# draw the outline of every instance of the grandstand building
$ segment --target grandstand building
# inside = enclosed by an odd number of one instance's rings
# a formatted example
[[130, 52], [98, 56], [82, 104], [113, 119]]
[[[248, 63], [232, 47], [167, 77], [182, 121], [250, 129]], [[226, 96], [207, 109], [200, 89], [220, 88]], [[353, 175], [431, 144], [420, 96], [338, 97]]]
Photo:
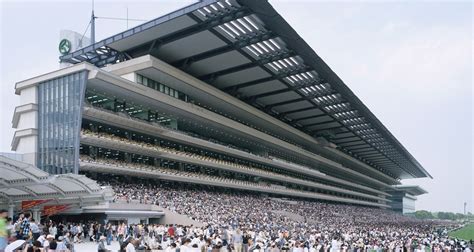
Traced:
[[400, 185], [402, 179], [427, 177], [431, 176], [313, 50], [266, 1], [242, 0], [204, 0], [60, 57], [61, 64], [69, 63], [67, 67], [16, 83], [15, 90], [22, 103], [15, 109], [12, 124], [16, 129], [11, 149], [23, 154], [23, 161], [30, 163], [51, 174], [74, 173], [122, 175], [246, 190], [285, 197], [296, 197], [385, 208], [404, 209], [393, 202], [406, 198], [414, 201], [410, 191], [421, 192], [412, 188], [405, 190]]

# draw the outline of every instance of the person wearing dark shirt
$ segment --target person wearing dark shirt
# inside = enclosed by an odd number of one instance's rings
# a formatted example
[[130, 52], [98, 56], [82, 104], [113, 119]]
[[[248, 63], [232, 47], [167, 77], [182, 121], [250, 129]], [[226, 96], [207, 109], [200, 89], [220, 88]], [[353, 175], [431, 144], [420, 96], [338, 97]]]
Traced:
[[242, 244], [243, 242], [243, 252], [248, 252], [249, 246], [249, 242], [252, 238], [251, 237], [248, 233], [249, 232], [245, 231], [243, 237]]

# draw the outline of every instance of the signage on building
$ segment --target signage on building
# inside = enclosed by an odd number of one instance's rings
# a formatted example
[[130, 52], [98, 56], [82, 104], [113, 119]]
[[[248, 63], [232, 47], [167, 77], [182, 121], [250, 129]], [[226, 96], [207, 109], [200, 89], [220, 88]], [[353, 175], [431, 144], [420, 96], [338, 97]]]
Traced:
[[50, 216], [66, 210], [71, 206], [67, 204], [63, 205], [56, 205], [44, 206], [42, 213], [42, 215]]
[[43, 200], [30, 200], [22, 201], [21, 206], [22, 210], [26, 210], [42, 204], [48, 202], [52, 200], [50, 199], [47, 199]]
[[71, 42], [67, 39], [62, 39], [59, 44], [59, 52], [63, 55], [68, 54], [71, 50], [71, 46], [72, 48]]

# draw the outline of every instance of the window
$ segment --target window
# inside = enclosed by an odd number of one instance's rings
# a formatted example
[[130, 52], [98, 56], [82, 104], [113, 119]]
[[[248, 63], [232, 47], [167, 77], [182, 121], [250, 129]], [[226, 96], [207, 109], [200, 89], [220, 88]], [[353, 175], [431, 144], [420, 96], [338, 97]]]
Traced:
[[142, 84], [143, 84], [143, 76], [139, 75], [137, 75], [137, 83]]
[[74, 73], [55, 79], [46, 81], [39, 84], [38, 89], [38, 152], [37, 163], [39, 168], [50, 173], [78, 173], [79, 135], [81, 116], [81, 110], [83, 102], [87, 75], [86, 71]]
[[174, 89], [160, 83], [156, 81], [143, 76], [138, 74], [136, 74], [136, 83], [141, 84], [158, 91], [164, 93], [173, 97], [184, 101], [188, 101], [188, 97], [184, 94]]

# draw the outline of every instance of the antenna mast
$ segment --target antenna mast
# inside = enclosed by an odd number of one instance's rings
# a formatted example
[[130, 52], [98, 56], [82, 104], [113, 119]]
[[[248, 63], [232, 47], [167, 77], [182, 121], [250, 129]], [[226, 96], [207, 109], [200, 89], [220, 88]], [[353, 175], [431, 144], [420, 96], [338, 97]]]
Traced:
[[96, 16], [94, 14], [94, 0], [92, 0], [92, 6], [91, 23], [91, 36], [90, 41], [91, 39], [91, 44], [95, 44], [95, 22]]

